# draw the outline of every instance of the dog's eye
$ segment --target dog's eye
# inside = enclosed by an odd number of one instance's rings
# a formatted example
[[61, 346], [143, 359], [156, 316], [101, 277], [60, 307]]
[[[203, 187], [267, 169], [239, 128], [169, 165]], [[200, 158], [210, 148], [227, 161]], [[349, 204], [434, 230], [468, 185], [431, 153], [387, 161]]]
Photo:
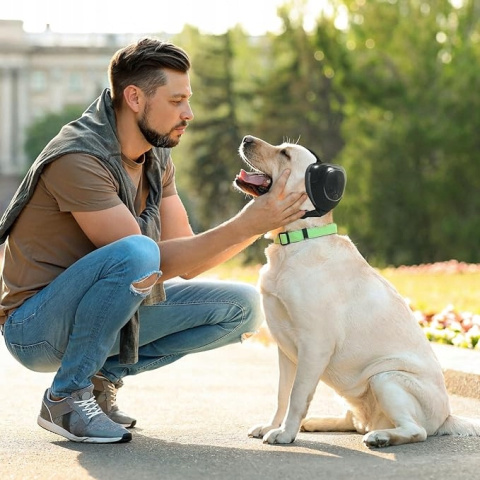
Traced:
[[290, 157], [289, 153], [287, 149], [282, 149], [280, 153], [286, 157], [288, 159], [290, 159]]

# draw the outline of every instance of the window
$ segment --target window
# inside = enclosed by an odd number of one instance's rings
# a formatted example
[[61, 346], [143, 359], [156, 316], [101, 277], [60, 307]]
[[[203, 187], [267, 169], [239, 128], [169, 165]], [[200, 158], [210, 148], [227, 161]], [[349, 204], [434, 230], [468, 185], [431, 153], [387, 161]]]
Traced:
[[78, 72], [71, 72], [69, 76], [69, 90], [72, 92], [80, 92], [82, 89], [82, 75]]
[[37, 70], [32, 72], [31, 77], [31, 86], [33, 91], [38, 92], [42, 92], [46, 90], [47, 86], [47, 79], [46, 72], [44, 71]]

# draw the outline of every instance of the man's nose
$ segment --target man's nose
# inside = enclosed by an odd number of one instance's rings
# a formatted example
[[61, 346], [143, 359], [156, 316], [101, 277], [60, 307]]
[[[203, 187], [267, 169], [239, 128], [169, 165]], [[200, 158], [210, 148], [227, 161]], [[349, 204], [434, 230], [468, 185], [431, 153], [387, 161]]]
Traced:
[[193, 119], [194, 117], [193, 111], [190, 105], [189, 105], [187, 110], [182, 114], [182, 120], [186, 120], [189, 121]]

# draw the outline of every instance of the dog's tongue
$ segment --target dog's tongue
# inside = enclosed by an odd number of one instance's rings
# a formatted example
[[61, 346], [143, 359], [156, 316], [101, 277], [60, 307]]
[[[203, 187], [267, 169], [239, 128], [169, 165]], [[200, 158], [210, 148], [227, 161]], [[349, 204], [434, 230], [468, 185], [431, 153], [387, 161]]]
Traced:
[[264, 174], [257, 172], [246, 172], [245, 170], [241, 169], [240, 173], [238, 174], [238, 178], [246, 183], [258, 186], [262, 186], [262, 185], [266, 187], [270, 185], [271, 181], [270, 177]]

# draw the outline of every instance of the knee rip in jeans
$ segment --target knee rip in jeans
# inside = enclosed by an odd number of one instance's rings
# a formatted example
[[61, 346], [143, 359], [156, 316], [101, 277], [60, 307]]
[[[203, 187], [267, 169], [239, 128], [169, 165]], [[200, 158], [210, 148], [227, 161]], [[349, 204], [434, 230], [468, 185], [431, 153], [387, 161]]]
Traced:
[[147, 296], [151, 291], [154, 285], [155, 285], [161, 274], [162, 273], [157, 271], [150, 274], [137, 281], [133, 282], [130, 287], [131, 291], [135, 294], [138, 294], [143, 296]]

